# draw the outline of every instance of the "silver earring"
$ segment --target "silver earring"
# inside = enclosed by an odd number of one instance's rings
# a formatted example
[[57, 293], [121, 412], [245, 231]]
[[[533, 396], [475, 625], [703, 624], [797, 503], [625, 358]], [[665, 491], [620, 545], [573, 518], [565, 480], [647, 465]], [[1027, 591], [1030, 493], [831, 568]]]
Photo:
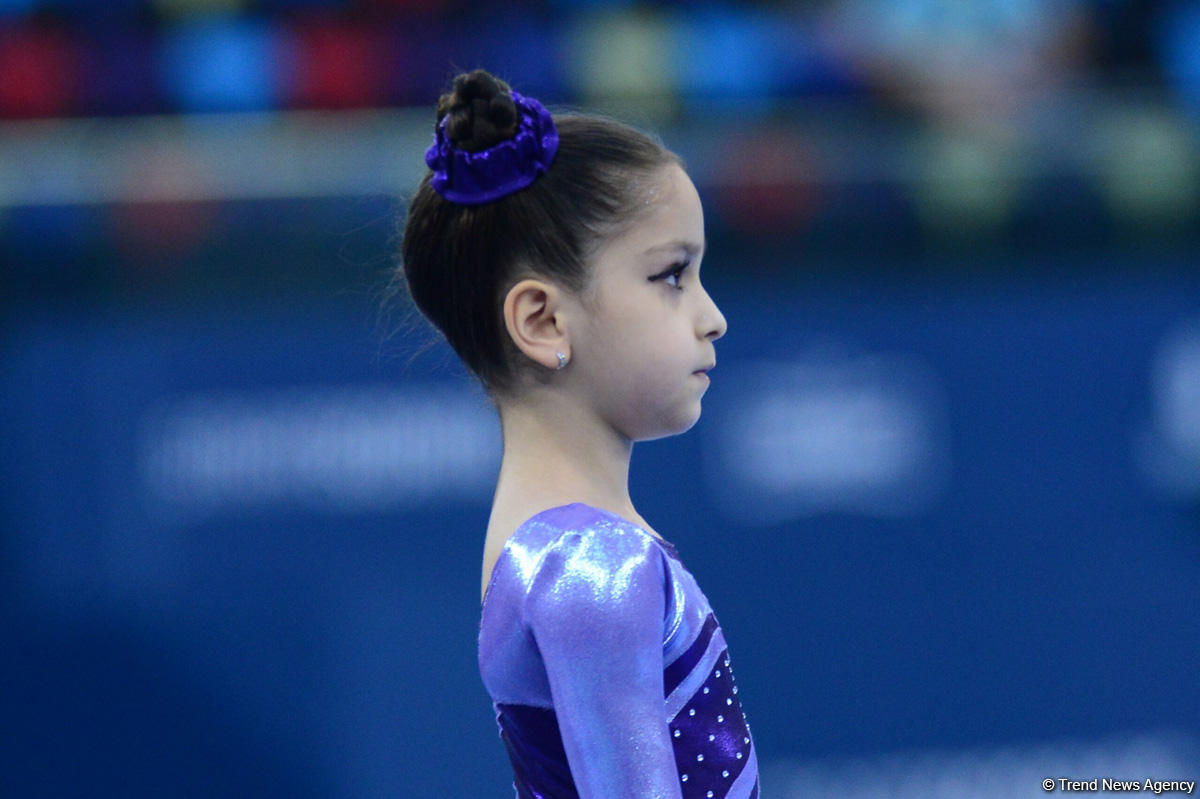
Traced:
[[556, 354], [558, 362], [557, 370], [562, 370], [567, 364], [567, 357], [562, 351], [557, 351]]

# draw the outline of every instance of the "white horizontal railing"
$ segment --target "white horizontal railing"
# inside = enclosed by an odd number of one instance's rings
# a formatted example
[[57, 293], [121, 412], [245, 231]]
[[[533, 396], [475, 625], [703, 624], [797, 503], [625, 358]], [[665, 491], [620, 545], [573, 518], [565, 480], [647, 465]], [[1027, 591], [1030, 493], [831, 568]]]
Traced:
[[[1021, 110], [986, 119], [937, 123], [918, 113], [887, 116], [861, 100], [808, 100], [736, 113], [715, 102], [711, 113], [693, 105], [687, 115], [670, 115], [661, 107], [633, 107], [631, 111], [683, 156], [696, 183], [711, 188], [756, 186], [906, 184], [925, 189], [945, 183], [953, 192], [978, 183], [965, 197], [978, 201], [980, 192], [1006, 192], [1014, 181], [1077, 174], [1138, 195], [1162, 186], [1187, 199], [1192, 178], [1200, 174], [1200, 120], [1186, 120], [1166, 99], [1146, 92], [1106, 93], [1080, 89], [1028, 99]], [[55, 119], [0, 122], [0, 208], [60, 205], [408, 195], [426, 171], [422, 156], [432, 137], [431, 108], [344, 111], [296, 111], [140, 117]]]

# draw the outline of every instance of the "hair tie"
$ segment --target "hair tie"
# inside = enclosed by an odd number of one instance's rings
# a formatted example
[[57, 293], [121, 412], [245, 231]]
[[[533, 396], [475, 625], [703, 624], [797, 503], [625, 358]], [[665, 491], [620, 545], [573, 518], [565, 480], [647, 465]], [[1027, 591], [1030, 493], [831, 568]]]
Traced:
[[511, 94], [519, 116], [518, 130], [513, 137], [478, 152], [470, 152], [456, 148], [446, 134], [447, 114], [436, 127], [432, 144], [425, 153], [426, 164], [433, 170], [431, 185], [440, 196], [454, 203], [472, 205], [488, 203], [525, 188], [550, 167], [558, 148], [559, 137], [551, 115], [536, 99], [524, 97], [514, 90]]

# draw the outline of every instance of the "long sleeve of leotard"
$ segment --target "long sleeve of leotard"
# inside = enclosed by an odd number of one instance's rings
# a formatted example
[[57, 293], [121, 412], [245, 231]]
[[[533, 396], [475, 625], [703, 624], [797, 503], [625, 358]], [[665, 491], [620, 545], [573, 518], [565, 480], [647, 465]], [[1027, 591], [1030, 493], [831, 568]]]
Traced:
[[627, 524], [566, 532], [547, 550], [525, 600], [525, 622], [542, 656], [572, 777], [581, 799], [636, 797], [640, 799], [680, 799], [682, 793], [664, 709], [663, 642], [667, 571], [663, 552], [646, 533]]

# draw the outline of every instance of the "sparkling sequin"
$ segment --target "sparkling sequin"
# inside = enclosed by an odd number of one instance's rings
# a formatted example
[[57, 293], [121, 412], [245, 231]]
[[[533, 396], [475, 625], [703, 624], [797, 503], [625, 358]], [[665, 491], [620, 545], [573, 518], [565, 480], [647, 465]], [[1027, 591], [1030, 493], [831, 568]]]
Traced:
[[698, 754], [696, 758], [697, 762], [702, 762], [704, 759], [704, 755], [702, 754]]
[[681, 777], [681, 782], [687, 782], [688, 780], [688, 775], [686, 774], [682, 774]]

